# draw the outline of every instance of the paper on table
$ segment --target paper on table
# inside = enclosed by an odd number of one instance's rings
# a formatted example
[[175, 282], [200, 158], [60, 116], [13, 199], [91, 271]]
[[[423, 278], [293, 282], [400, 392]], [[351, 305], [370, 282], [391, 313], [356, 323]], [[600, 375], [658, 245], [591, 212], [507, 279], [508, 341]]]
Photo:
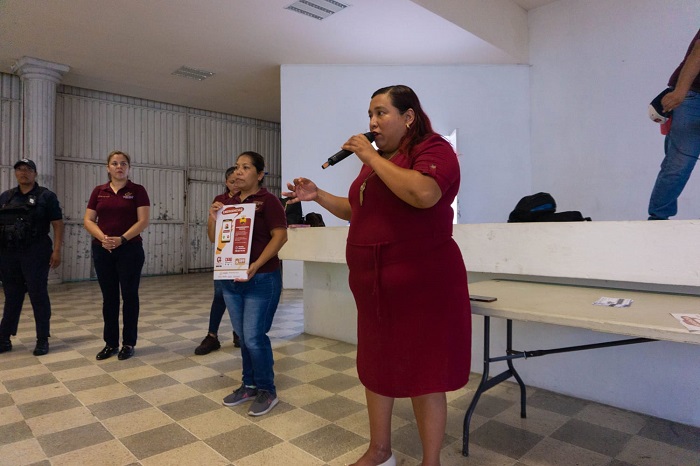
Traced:
[[691, 332], [700, 332], [700, 314], [671, 313], [679, 322]]
[[592, 304], [597, 305], [611, 307], [630, 307], [633, 301], [632, 299], [618, 298], [602, 297]]

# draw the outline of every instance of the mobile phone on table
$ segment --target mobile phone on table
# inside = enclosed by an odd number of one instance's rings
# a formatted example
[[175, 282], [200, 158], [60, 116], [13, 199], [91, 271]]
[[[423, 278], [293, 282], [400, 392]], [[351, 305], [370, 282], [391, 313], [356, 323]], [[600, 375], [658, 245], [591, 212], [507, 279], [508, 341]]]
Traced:
[[472, 301], [485, 302], [493, 302], [497, 300], [497, 298], [495, 297], [485, 296], [470, 294], [470, 300]]

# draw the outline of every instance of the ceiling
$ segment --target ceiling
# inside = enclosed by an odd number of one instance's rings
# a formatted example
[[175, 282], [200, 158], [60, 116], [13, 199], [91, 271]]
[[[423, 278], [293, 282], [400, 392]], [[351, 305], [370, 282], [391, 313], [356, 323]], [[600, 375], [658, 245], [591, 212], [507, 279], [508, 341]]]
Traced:
[[[26, 56], [68, 65], [71, 70], [62, 78], [64, 84], [275, 122], [280, 122], [280, 64], [358, 64], [432, 65], [518, 62], [518, 58], [449, 20], [421, 5], [430, 5], [431, 1], [389, 0], [339, 0], [351, 6], [321, 21], [284, 9], [295, 0], [127, 0], [109, 1], [81, 0], [0, 0], [0, 71], [10, 73], [16, 60]], [[557, 0], [470, 0], [526, 10], [537, 8]], [[173, 76], [172, 72], [183, 66], [214, 72], [214, 76], [202, 81]]]

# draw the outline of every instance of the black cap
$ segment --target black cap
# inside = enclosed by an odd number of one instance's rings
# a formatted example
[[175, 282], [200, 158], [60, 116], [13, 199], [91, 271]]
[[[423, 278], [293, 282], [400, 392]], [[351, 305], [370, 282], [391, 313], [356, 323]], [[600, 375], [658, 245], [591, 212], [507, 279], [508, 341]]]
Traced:
[[24, 158], [22, 159], [21, 159], [15, 163], [14, 168], [15, 169], [22, 165], [26, 165], [36, 172], [37, 171], [35, 163], [32, 160]]

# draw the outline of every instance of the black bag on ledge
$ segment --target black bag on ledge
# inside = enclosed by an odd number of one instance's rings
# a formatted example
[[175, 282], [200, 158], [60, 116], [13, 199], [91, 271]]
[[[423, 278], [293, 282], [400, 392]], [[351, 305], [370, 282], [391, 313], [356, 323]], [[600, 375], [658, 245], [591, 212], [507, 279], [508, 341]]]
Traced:
[[281, 203], [285, 209], [286, 219], [288, 225], [296, 225], [303, 224], [304, 222], [301, 202], [290, 204], [287, 202], [289, 198], [280, 198]]
[[511, 212], [508, 219], [508, 223], [533, 222], [563, 222], [586, 221], [591, 221], [591, 217], [584, 217], [580, 211], [574, 211], [556, 212], [556, 203], [553, 197], [548, 193], [541, 192], [535, 194], [523, 197], [516, 205], [515, 209]]
[[324, 222], [321, 214], [313, 212], [309, 212], [304, 218], [304, 224], [308, 225], [312, 227], [326, 227]]

